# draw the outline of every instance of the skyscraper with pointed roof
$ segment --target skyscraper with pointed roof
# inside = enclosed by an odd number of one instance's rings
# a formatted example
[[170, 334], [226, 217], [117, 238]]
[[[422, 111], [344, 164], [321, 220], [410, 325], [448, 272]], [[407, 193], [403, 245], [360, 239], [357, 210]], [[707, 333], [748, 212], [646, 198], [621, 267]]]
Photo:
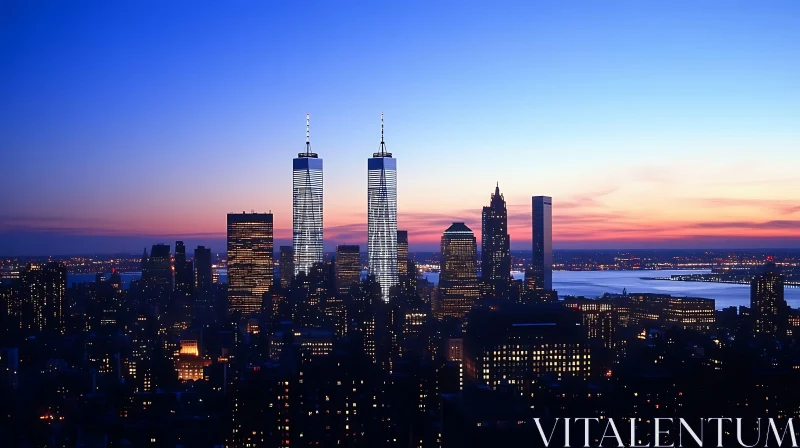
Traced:
[[495, 192], [491, 195], [490, 206], [483, 206], [482, 215], [481, 271], [482, 290], [485, 297], [498, 298], [507, 298], [511, 272], [510, 245], [510, 238], [508, 232], [507, 212], [506, 203], [503, 196], [500, 192], [498, 182]]
[[368, 251], [369, 271], [376, 279], [380, 283], [383, 299], [388, 301], [390, 289], [398, 283], [397, 248], [397, 182], [396, 159], [392, 158], [392, 154], [386, 151], [384, 140], [383, 114], [381, 114], [381, 139], [379, 152], [374, 153], [372, 158], [368, 159]]
[[306, 128], [306, 151], [300, 153], [293, 161], [293, 242], [294, 274], [302, 272], [308, 273], [314, 263], [320, 263], [324, 261], [323, 248], [323, 163], [316, 153], [312, 152], [310, 146], [309, 117], [307, 113]]

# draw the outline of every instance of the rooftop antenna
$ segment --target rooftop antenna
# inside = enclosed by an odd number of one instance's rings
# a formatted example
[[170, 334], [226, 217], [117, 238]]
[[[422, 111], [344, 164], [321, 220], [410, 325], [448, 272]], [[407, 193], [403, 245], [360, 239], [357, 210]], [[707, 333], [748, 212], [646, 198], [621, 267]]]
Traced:
[[308, 112], [306, 115], [306, 155], [310, 155], [311, 154], [310, 147], [310, 128], [309, 123], [310, 119], [310, 115]]
[[386, 151], [384, 139], [384, 114], [382, 111], [381, 116], [381, 133], [380, 152], [373, 154], [373, 157], [392, 157], [392, 154]]

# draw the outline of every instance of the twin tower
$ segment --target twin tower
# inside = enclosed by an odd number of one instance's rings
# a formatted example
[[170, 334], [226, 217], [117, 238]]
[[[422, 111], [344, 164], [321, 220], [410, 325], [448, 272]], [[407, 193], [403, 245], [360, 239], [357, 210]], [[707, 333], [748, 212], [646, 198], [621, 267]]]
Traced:
[[[388, 300], [390, 288], [398, 283], [397, 248], [397, 178], [396, 161], [386, 149], [384, 138], [383, 114], [381, 114], [381, 139], [379, 149], [368, 161], [368, 263], [370, 272], [380, 284], [384, 300]], [[293, 160], [293, 232], [294, 274], [309, 272], [313, 263], [324, 262], [323, 243], [323, 164], [317, 153], [311, 152], [309, 128], [309, 115], [306, 119], [306, 149]]]

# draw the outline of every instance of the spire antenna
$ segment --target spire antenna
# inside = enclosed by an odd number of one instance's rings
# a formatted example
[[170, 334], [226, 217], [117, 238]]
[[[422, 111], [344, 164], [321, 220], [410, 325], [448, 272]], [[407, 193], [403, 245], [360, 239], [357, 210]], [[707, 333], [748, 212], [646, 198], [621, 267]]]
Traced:
[[373, 157], [386, 157], [391, 158], [392, 154], [386, 151], [384, 139], [384, 114], [382, 111], [381, 116], [381, 137], [380, 148], [379, 152], [373, 153]]
[[306, 155], [310, 155], [311, 154], [310, 147], [310, 127], [309, 123], [310, 119], [310, 115], [308, 112], [306, 115]]

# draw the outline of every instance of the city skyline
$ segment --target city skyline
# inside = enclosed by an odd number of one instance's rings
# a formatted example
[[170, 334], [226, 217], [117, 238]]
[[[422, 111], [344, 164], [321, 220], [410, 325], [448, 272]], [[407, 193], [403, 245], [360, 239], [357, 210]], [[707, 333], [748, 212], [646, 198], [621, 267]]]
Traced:
[[[11, 255], [136, 252], [156, 241], [182, 240], [218, 249], [225, 236], [225, 213], [254, 209], [274, 211], [276, 240], [285, 245], [292, 237], [291, 179], [286, 167], [297, 150], [304, 113], [315, 115], [315, 143], [326, 150], [325, 252], [332, 252], [337, 244], [366, 244], [366, 211], [363, 206], [363, 159], [374, 149], [373, 126], [379, 112], [387, 112], [393, 148], [403, 164], [398, 180], [398, 224], [409, 231], [410, 250], [435, 250], [442, 230], [457, 219], [477, 229], [484, 196], [500, 180], [508, 205], [512, 249], [528, 247], [529, 196], [542, 194], [557, 198], [553, 234], [555, 248], [721, 248], [800, 247], [800, 179], [797, 175], [797, 89], [792, 88], [798, 68], [800, 32], [791, 21], [800, 6], [791, 2], [733, 8], [719, 2], [654, 4], [616, 3], [617, 7], [586, 6], [578, 10], [557, 2], [536, 2], [488, 12], [478, 7], [414, 4], [401, 11], [388, 4], [369, 9], [353, 5], [252, 5], [235, 8], [199, 7], [177, 27], [169, 26], [179, 10], [176, 5], [114, 5], [65, 11], [18, 4], [5, 10], [9, 25], [0, 28], [1, 57], [8, 69], [0, 73], [0, 143], [12, 168], [0, 181], [6, 196], [0, 222], [0, 253]], [[286, 19], [303, 14], [309, 29], [294, 29]], [[458, 159], [459, 170], [441, 170]], [[212, 40], [209, 28], [221, 31]]]

